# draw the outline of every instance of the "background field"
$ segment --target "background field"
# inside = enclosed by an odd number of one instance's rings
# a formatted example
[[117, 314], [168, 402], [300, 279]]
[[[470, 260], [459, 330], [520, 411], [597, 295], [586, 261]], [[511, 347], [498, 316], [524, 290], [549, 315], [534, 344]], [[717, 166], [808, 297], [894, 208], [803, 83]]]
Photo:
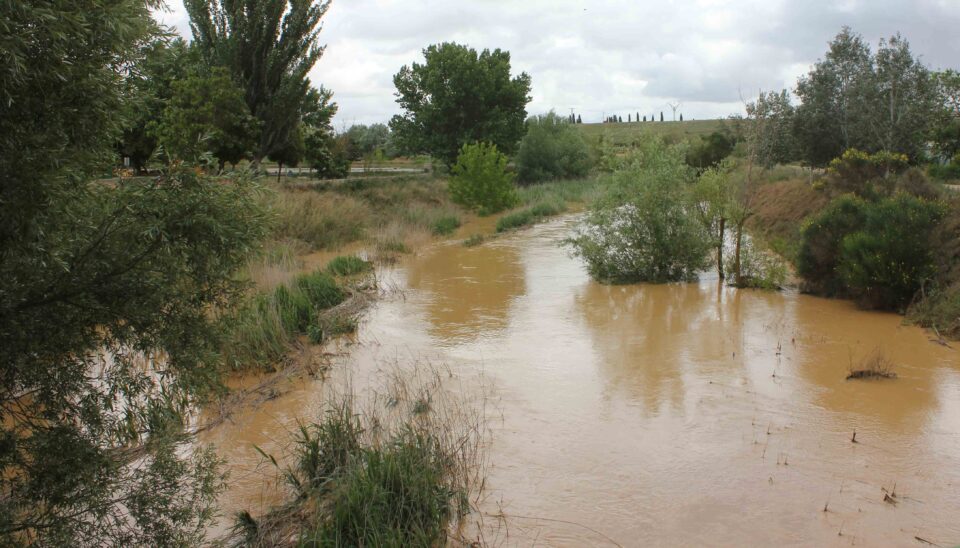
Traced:
[[610, 144], [624, 145], [629, 144], [642, 134], [649, 133], [660, 135], [670, 141], [678, 141], [690, 139], [709, 134], [721, 128], [723, 120], [715, 119], [711, 120], [698, 120], [678, 122], [651, 122], [578, 124], [576, 127], [581, 130], [589, 142], [596, 142], [602, 134]]

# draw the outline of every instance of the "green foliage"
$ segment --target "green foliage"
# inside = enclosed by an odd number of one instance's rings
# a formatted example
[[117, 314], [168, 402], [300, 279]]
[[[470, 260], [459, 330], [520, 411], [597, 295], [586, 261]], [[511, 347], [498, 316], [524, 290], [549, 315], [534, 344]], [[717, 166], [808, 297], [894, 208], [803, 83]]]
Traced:
[[530, 183], [569, 178], [581, 178], [587, 175], [592, 165], [589, 149], [579, 130], [571, 123], [551, 112], [546, 115], [532, 118], [527, 121], [527, 132], [521, 141], [516, 159], [518, 180], [524, 183]]
[[756, 101], [747, 104], [746, 109], [748, 117], [747, 146], [750, 159], [760, 165], [767, 168], [793, 160], [795, 147], [792, 131], [794, 123], [795, 110], [785, 89], [778, 93], [760, 93]]
[[279, 363], [289, 350], [299, 335], [307, 335], [318, 342], [323, 339], [323, 330], [319, 323], [319, 312], [333, 307], [343, 302], [346, 296], [333, 278], [325, 272], [318, 271], [297, 276], [290, 285], [281, 285], [268, 293], [259, 293], [222, 320], [228, 334], [221, 350], [228, 364], [234, 369], [269, 368]]
[[371, 271], [374, 267], [371, 263], [353, 255], [347, 256], [338, 256], [331, 260], [327, 265], [326, 270], [331, 274], [339, 276], [351, 276]]
[[732, 134], [728, 131], [715, 131], [707, 135], [702, 135], [698, 142], [694, 143], [687, 152], [686, 159], [687, 164], [696, 169], [701, 171], [718, 165], [721, 161], [729, 156], [733, 151], [736, 141]]
[[432, 227], [432, 231], [434, 235], [447, 235], [452, 234], [455, 230], [461, 226], [461, 222], [458, 216], [452, 215], [443, 215], [435, 220]]
[[683, 184], [690, 179], [690, 169], [685, 163], [685, 152], [682, 148], [666, 146], [661, 139], [648, 139], [634, 151], [626, 168], [614, 174], [612, 187], [608, 195], [592, 208], [586, 220], [567, 242], [578, 256], [585, 260], [589, 273], [596, 279], [608, 283], [663, 282], [694, 279], [707, 264], [707, 255], [712, 243], [703, 226], [697, 219]]
[[848, 149], [839, 157], [830, 162], [827, 174], [827, 187], [838, 193], [852, 192], [860, 196], [871, 196], [893, 183], [885, 184], [878, 180], [904, 171], [908, 166], [909, 158], [903, 154], [882, 151], [871, 154], [855, 149]]
[[408, 154], [428, 153], [449, 166], [455, 162], [464, 145], [477, 142], [493, 143], [506, 154], [512, 154], [524, 132], [525, 108], [530, 99], [530, 78], [526, 73], [510, 78], [510, 53], [499, 50], [484, 50], [478, 54], [476, 50], [452, 42], [428, 46], [424, 51], [425, 63], [405, 66], [394, 77], [399, 104], [404, 113], [393, 117], [390, 126], [402, 151]]
[[485, 237], [481, 234], [473, 234], [463, 241], [464, 247], [476, 247], [480, 245], [485, 241]]
[[[768, 290], [777, 290], [782, 288], [787, 278], [787, 266], [779, 257], [759, 247], [753, 239], [744, 241], [741, 247], [740, 264], [741, 275], [738, 287]], [[729, 272], [734, 270], [734, 256], [728, 256], [726, 268]]]
[[235, 81], [244, 84], [244, 96], [249, 110], [261, 123], [260, 141], [254, 156], [258, 160], [286, 149], [297, 138], [298, 126], [310, 113], [313, 101], [308, 74], [323, 53], [323, 47], [317, 43], [321, 27], [320, 22], [330, 5], [329, 0], [317, 2], [313, 0], [266, 0], [238, 6], [226, 0], [186, 0], [184, 4], [190, 17], [190, 26], [193, 38], [211, 66], [222, 66], [227, 68]]
[[146, 171], [147, 163], [154, 154], [158, 144], [156, 126], [173, 94], [173, 84], [199, 72], [201, 64], [197, 49], [191, 47], [181, 38], [171, 39], [167, 36], [160, 36], [141, 48], [142, 54], [124, 80], [126, 100], [124, 117], [126, 121], [122, 137], [117, 147], [120, 156], [130, 158], [131, 167], [141, 173]]
[[942, 180], [960, 180], [960, 152], [953, 157], [949, 163], [941, 165], [939, 164], [931, 164], [928, 169], [930, 176]]
[[889, 309], [901, 309], [907, 305], [924, 282], [930, 280], [936, 272], [930, 234], [945, 213], [943, 204], [923, 200], [904, 194], [898, 194], [892, 198], [882, 200], [867, 208], [865, 221], [862, 229], [845, 237], [841, 244], [838, 274], [853, 295], [863, 303], [875, 307]]
[[803, 279], [807, 290], [830, 296], [845, 295], [845, 287], [837, 275], [841, 251], [841, 242], [848, 235], [860, 229], [865, 223], [867, 204], [863, 199], [850, 195], [846, 195], [833, 200], [825, 210], [808, 221], [801, 230], [801, 243], [797, 258], [797, 272]]
[[905, 307], [923, 283], [936, 273], [930, 235], [945, 212], [942, 204], [917, 198], [904, 193], [872, 203], [847, 195], [834, 200], [827, 209], [804, 227], [798, 259], [798, 273], [803, 277], [808, 289], [829, 295], [843, 295], [855, 297], [862, 303], [874, 307], [894, 309]]
[[445, 483], [445, 466], [431, 438], [411, 432], [379, 450], [370, 449], [360, 452], [358, 464], [348, 468], [343, 477], [339, 479], [331, 499], [332, 507], [331, 516], [316, 532], [303, 543], [307, 546], [382, 546], [386, 547], [431, 546], [442, 544], [446, 535], [444, 527], [451, 514], [450, 500], [455, 495]]
[[506, 171], [507, 157], [499, 152], [496, 145], [484, 143], [463, 145], [460, 155], [451, 171], [452, 175], [449, 185], [450, 196], [454, 202], [467, 208], [475, 210], [482, 215], [493, 214], [516, 205], [518, 198], [513, 182], [513, 175]]
[[563, 204], [544, 202], [522, 210], [508, 214], [498, 219], [496, 229], [497, 233], [534, 224], [541, 221], [547, 217], [558, 215], [566, 209]]
[[938, 120], [943, 103], [936, 81], [925, 66], [913, 55], [906, 40], [898, 35], [881, 41], [874, 54], [858, 34], [845, 27], [831, 43], [825, 58], [817, 63], [808, 75], [799, 80], [796, 91], [801, 103], [797, 110], [794, 132], [803, 161], [809, 165], [823, 166], [850, 148], [874, 152], [884, 150], [904, 154], [913, 159], [920, 158]]
[[206, 152], [218, 159], [221, 171], [225, 163], [235, 164], [248, 157], [255, 146], [259, 130], [257, 120], [250, 114], [244, 101], [242, 91], [236, 87], [225, 69], [215, 67], [208, 74], [191, 76], [172, 83], [172, 93], [156, 131], [160, 143], [171, 157], [197, 163]]

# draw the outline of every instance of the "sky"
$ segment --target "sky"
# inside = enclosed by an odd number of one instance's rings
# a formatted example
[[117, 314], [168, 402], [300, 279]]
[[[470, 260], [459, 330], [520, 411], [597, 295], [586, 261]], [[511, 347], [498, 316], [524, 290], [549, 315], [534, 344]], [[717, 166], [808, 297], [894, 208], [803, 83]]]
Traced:
[[[872, 44], [899, 31], [910, 43], [913, 50], [931, 69], [960, 68], [960, 0], [535, 0], [334, 0], [324, 20], [320, 41], [327, 46], [324, 55], [310, 73], [311, 82], [332, 89], [340, 110], [334, 122], [338, 130], [356, 124], [386, 123], [398, 110], [392, 78], [402, 66], [423, 61], [422, 50], [428, 45], [452, 40], [480, 50], [501, 48], [510, 52], [514, 74], [524, 71], [532, 77], [532, 97], [528, 113], [580, 113], [584, 122], [597, 122], [613, 112], [627, 119], [628, 113], [672, 117], [671, 103], [688, 119], [717, 118], [743, 111], [743, 103], [762, 91], [790, 89], [826, 51], [828, 43], [846, 24]], [[180, 0], [168, 0], [168, 10], [155, 16], [189, 39], [188, 18]]]

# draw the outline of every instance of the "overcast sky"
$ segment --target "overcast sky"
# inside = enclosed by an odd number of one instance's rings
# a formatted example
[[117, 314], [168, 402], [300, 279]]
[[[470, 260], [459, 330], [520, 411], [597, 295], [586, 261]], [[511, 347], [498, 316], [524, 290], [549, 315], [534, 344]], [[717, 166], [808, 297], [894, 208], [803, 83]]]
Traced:
[[[435, 42], [454, 41], [479, 49], [499, 48], [511, 51], [513, 71], [531, 74], [533, 85], [529, 113], [577, 111], [585, 122], [600, 121], [604, 113], [618, 113], [626, 120], [628, 112], [672, 114], [667, 103], [679, 102], [685, 118], [714, 118], [742, 111], [741, 95], [750, 99], [760, 90], [790, 88], [826, 50], [828, 41], [846, 24], [872, 43], [899, 30], [915, 51], [932, 68], [960, 68], [960, 0], [593, 0], [335, 0], [323, 21], [321, 39], [327, 50], [310, 75], [312, 81], [332, 89], [341, 108], [335, 122], [338, 129], [356, 123], [386, 122], [397, 111], [392, 77], [403, 65], [422, 60], [422, 48]], [[189, 38], [188, 19], [180, 0], [168, 0], [170, 11], [156, 17]]]

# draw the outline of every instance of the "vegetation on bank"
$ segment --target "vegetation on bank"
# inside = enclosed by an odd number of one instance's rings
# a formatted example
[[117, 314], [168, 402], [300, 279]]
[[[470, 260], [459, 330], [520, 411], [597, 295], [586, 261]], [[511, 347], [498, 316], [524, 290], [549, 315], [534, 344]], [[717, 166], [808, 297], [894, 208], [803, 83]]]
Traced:
[[304, 546], [436, 546], [445, 544], [457, 531], [459, 522], [472, 510], [470, 499], [482, 485], [484, 464], [483, 444], [489, 436], [481, 403], [450, 392], [443, 383], [452, 375], [418, 364], [411, 370], [395, 370], [383, 383], [383, 387], [362, 400], [356, 393], [330, 398], [316, 422], [302, 425], [294, 435], [293, 453], [283, 456], [264, 455], [279, 468], [289, 492], [289, 501], [258, 517], [244, 511], [238, 515], [231, 542], [244, 546], [271, 546], [292, 541]]

